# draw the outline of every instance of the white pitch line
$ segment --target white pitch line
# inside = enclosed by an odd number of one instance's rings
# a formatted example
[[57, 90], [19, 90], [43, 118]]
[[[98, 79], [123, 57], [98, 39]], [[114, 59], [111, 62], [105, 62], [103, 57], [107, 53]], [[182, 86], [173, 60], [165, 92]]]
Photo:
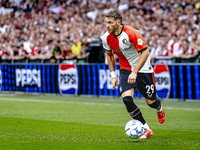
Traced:
[[167, 109], [174, 109], [171, 107], [167, 107]]
[[13, 99], [4, 98], [0, 98], [0, 100], [7, 101], [15, 101], [28, 102], [36, 102], [49, 103], [56, 103], [65, 102], [63, 101], [57, 101], [43, 100], [37, 100], [33, 99], [29, 100], [25, 99], [27, 100], [22, 99], [12, 98]]

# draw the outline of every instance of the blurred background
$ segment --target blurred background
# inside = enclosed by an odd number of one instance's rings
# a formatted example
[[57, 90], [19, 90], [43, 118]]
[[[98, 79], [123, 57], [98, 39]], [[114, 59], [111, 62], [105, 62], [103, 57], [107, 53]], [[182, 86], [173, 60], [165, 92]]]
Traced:
[[[200, 40], [200, 1], [196, 0], [115, 0], [29, 0], [0, 0], [0, 58], [1, 63], [0, 74], [0, 87], [1, 91], [20, 91], [28, 93], [52, 93], [82, 95], [105, 96], [120, 97], [119, 88], [112, 90], [110, 72], [105, 57], [105, 52], [102, 45], [101, 38], [106, 31], [105, 16], [110, 10], [117, 9], [122, 14], [123, 20], [123, 24], [128, 25], [140, 31], [149, 49], [153, 64], [157, 93], [160, 98], [185, 99], [193, 99], [200, 100], [200, 70], [199, 66]], [[119, 65], [117, 57], [115, 57], [116, 61], [115, 70], [117, 77], [119, 77]], [[135, 90], [134, 97], [142, 97], [140, 93]]]
[[116, 9], [120, 11], [123, 17], [123, 23], [132, 27], [140, 31], [143, 36], [145, 41], [148, 46], [154, 64], [159, 63], [164, 63], [168, 64], [175, 63], [199, 63], [200, 41], [200, 2], [197, 0], [137, 0], [55, 0], [0, 0], [0, 55], [2, 63], [68, 63], [72, 64], [95, 63], [105, 63], [104, 52], [101, 42], [101, 36], [106, 32], [105, 19], [105, 14], [111, 10]]

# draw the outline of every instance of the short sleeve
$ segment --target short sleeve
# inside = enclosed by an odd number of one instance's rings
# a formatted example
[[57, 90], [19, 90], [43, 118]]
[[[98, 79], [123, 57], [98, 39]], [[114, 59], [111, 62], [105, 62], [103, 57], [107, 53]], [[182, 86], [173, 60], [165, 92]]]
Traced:
[[134, 28], [129, 27], [127, 30], [127, 31], [129, 38], [130, 41], [134, 46], [137, 50], [139, 52], [143, 50], [147, 49], [147, 45], [145, 43], [141, 34], [138, 30], [132, 29]]
[[111, 49], [107, 41], [107, 34], [105, 33], [102, 38], [102, 40], [103, 48], [108, 51], [112, 50]]

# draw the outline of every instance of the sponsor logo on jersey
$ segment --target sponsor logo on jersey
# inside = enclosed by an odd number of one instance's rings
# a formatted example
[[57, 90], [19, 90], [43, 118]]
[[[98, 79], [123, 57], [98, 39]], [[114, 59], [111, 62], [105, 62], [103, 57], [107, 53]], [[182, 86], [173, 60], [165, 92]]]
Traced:
[[121, 50], [112, 50], [116, 53], [121, 53]]
[[24, 69], [26, 68], [21, 69], [17, 68], [15, 71], [16, 81], [16, 85], [17, 87], [22, 86], [22, 87], [29, 86], [34, 86], [41, 87], [41, 74], [40, 70], [34, 69]]
[[2, 84], [2, 77], [1, 66], [0, 68], [0, 90], [1, 92]]
[[155, 73], [154, 74], [157, 93], [158, 97], [163, 98], [168, 98], [170, 93], [171, 87], [171, 78], [170, 73], [168, 67], [169, 66], [163, 65], [155, 65], [154, 70]]
[[138, 45], [142, 45], [143, 44], [143, 40], [139, 38], [138, 41]]
[[122, 50], [130, 50], [132, 46], [131, 44], [129, 47], [122, 48]]
[[78, 85], [78, 75], [76, 65], [71, 65], [61, 64], [59, 67], [59, 71], [58, 78], [60, 93], [63, 94], [70, 94], [77, 95]]

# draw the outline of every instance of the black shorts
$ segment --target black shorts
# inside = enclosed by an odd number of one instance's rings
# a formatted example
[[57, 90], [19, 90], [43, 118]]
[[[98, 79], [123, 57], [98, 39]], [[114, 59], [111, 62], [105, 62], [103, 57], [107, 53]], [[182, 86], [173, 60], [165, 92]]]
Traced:
[[152, 73], [138, 73], [137, 75], [136, 82], [133, 84], [128, 84], [128, 78], [131, 73], [131, 71], [122, 69], [120, 71], [120, 92], [121, 94], [128, 90], [132, 89], [137, 87], [140, 93], [147, 99], [152, 100], [156, 100], [156, 91], [154, 78], [154, 74]]

